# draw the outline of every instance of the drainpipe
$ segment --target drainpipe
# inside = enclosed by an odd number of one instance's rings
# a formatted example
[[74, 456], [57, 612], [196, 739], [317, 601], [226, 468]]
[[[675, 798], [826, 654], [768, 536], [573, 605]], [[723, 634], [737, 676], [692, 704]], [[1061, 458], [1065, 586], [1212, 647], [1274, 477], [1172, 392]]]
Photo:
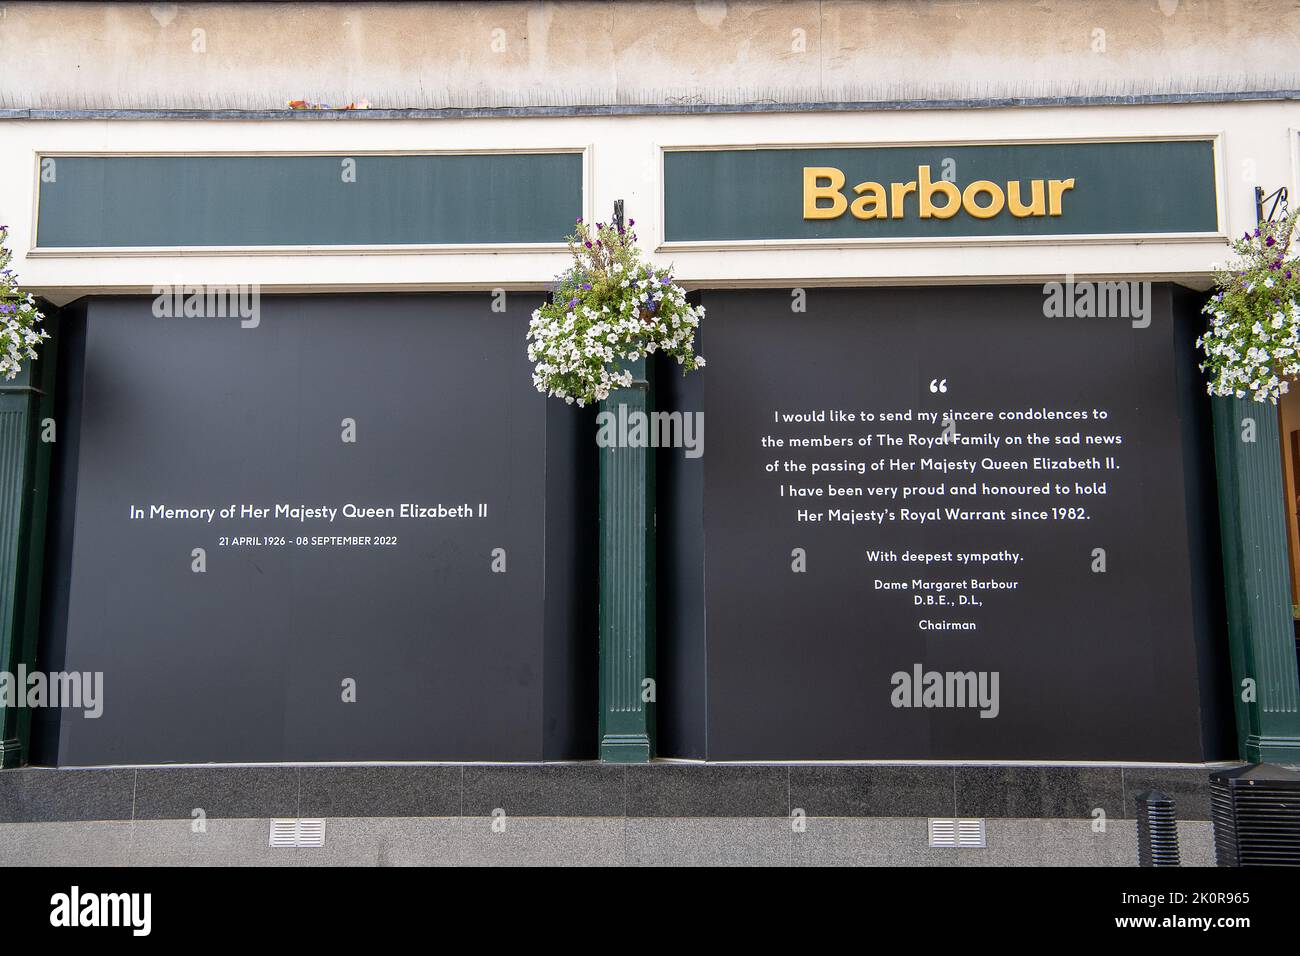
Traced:
[[[655, 497], [653, 449], [624, 447], [599, 448], [600, 568], [599, 609], [600, 647], [600, 759], [612, 763], [647, 763], [654, 754], [655, 600]], [[639, 412], [648, 416], [653, 410], [652, 367], [644, 356], [627, 366], [634, 379], [629, 387], [614, 389], [599, 409], [617, 418]], [[614, 223], [623, 226], [623, 200], [615, 203]]]
[[[0, 380], [0, 671], [16, 677], [20, 668], [31, 671], [35, 666], [44, 552], [45, 523], [52, 444], [45, 423], [53, 421], [53, 389], [56, 357], [57, 317], [47, 314], [46, 325], [53, 335], [40, 349], [40, 359], [26, 362], [20, 375], [12, 381]], [[0, 768], [17, 767], [27, 762], [31, 712], [24, 704], [25, 687], [17, 686], [18, 706], [8, 706], [0, 696]]]
[[[1230, 655], [1240, 757], [1249, 762], [1300, 763], [1300, 694], [1291, 599], [1279, 418], [1276, 408], [1253, 400], [1215, 397], [1212, 402]], [[1257, 215], [1264, 220], [1266, 199], [1257, 187], [1255, 194]]]

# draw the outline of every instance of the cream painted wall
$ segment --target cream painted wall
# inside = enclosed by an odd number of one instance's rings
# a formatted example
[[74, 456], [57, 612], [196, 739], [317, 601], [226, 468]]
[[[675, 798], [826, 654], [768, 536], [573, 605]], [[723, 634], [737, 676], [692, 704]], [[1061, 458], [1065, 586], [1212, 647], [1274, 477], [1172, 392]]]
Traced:
[[[671, 145], [936, 142], [1206, 134], [1220, 135], [1222, 201], [1230, 234], [1254, 227], [1253, 185], [1289, 185], [1296, 195], [1296, 129], [1300, 127], [1300, 102], [1199, 105], [1005, 109], [989, 110], [516, 119], [277, 121], [0, 120], [0, 220], [9, 223], [16, 267], [26, 286], [59, 302], [92, 291], [147, 291], [158, 283], [256, 283], [267, 291], [315, 289], [458, 289], [543, 287], [563, 266], [561, 251], [385, 251], [363, 254], [326, 250], [313, 254], [213, 255], [204, 251], [177, 254], [66, 256], [30, 252], [38, 152], [363, 151], [578, 146], [588, 149], [589, 213], [607, 217], [615, 199], [623, 198], [642, 238], [652, 249], [660, 244], [659, 149]], [[1048, 281], [1072, 274], [1079, 278], [1168, 278], [1204, 287], [1212, 264], [1226, 257], [1223, 240], [1064, 241], [1049, 239], [1018, 242], [911, 243], [732, 250], [657, 250], [655, 259], [672, 263], [688, 286], [792, 286], [937, 282]]]
[[549, 104], [810, 102], [1020, 96], [1105, 95], [1300, 89], [1300, 7], [1292, 0], [794, 0], [783, 2], [708, 0], [569, 0], [565, 2], [239, 3], [31, 3], [8, 0], [0, 10], [0, 43], [7, 65], [0, 107], [193, 108], [283, 109], [288, 100], [301, 98], [340, 105], [362, 97], [383, 108]]

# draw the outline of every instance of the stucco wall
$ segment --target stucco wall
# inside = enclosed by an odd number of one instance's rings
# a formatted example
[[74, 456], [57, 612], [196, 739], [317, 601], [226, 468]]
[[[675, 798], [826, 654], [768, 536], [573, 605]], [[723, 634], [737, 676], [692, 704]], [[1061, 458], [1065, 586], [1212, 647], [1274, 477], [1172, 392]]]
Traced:
[[1300, 89], [1300, 5], [1294, 0], [954, 0], [796, 0], [786, 3], [726, 2], [722, 0], [618, 2], [336, 3], [7, 3], [0, 12], [0, 48], [7, 64], [0, 90], [0, 108], [282, 108], [293, 98], [340, 105], [363, 97], [378, 107], [863, 101], [984, 97], [1114, 96], [1171, 93]]

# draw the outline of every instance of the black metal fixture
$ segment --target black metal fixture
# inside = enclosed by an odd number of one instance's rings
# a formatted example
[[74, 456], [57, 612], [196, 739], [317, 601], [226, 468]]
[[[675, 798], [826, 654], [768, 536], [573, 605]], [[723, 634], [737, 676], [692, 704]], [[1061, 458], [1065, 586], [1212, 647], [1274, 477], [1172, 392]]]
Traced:
[[1176, 867], [1181, 865], [1174, 800], [1160, 790], [1150, 790], [1137, 795], [1139, 867]]
[[[1255, 186], [1255, 200], [1257, 215], [1257, 222], [1261, 223], [1273, 220], [1280, 207], [1283, 217], [1288, 213], [1288, 189], [1284, 185], [1266, 196], [1261, 186]], [[1266, 216], [1265, 214], [1265, 205], [1271, 202]]]
[[1300, 866], [1300, 773], [1272, 764], [1260, 764], [1213, 773], [1210, 777], [1212, 817], [1218, 866]]

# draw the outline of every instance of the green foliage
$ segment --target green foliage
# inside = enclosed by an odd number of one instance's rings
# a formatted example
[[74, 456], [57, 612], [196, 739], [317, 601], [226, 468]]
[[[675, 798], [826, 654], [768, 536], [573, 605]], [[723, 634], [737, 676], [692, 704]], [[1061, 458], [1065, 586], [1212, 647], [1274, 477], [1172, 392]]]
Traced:
[[41, 326], [44, 316], [37, 308], [33, 295], [19, 291], [17, 278], [9, 267], [12, 255], [7, 246], [7, 226], [0, 226], [0, 376], [7, 380], [13, 380], [21, 372], [23, 360], [37, 360], [36, 346], [50, 336]]
[[1300, 373], [1300, 262], [1296, 258], [1294, 242], [1297, 214], [1293, 212], [1280, 220], [1269, 222], [1230, 244], [1236, 259], [1215, 272], [1216, 291], [1203, 311], [1212, 316], [1209, 330], [1196, 341], [1206, 357], [1200, 368], [1209, 374], [1208, 393], [1217, 396], [1251, 397], [1254, 401], [1275, 403]]
[[658, 269], [643, 260], [630, 221], [626, 229], [604, 224], [589, 225], [579, 220], [568, 244], [574, 264], [558, 278], [551, 300], [533, 313], [527, 335], [529, 360], [535, 363], [533, 382], [539, 391], [580, 406], [607, 398], [613, 388], [630, 385], [632, 376], [623, 364], [661, 351], [676, 358], [684, 372], [704, 367], [705, 360], [694, 353], [694, 337], [705, 310], [688, 304], [684, 290], [674, 282], [669, 269]]

